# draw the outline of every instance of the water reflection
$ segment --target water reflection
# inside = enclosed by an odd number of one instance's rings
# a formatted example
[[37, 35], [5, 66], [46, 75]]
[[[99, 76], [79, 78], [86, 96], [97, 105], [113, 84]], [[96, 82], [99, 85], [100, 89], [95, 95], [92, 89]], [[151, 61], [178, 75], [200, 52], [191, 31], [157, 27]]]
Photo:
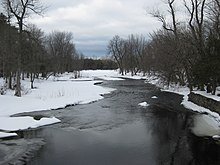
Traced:
[[153, 140], [154, 140], [156, 145], [158, 145], [154, 147], [159, 149], [157, 159], [159, 160], [158, 164], [173, 164], [177, 165], [186, 164], [190, 164], [191, 160], [193, 159], [189, 144], [188, 143], [188, 139], [190, 135], [189, 126], [192, 122], [191, 118], [192, 114], [187, 112], [183, 113], [184, 112], [178, 112], [175, 110], [156, 107], [153, 107], [154, 111], [154, 119], [152, 123], [148, 129], [152, 129], [152, 132], [154, 136]]

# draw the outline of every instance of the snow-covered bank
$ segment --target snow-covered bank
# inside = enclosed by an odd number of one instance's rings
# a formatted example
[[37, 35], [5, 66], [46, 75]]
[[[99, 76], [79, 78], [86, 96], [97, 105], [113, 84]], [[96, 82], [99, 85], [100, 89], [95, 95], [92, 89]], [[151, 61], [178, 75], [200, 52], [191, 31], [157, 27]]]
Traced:
[[119, 79], [120, 75], [117, 70], [84, 70], [80, 72], [81, 77], [84, 78], [89, 78], [95, 80], [93, 79], [109, 80], [114, 80], [112, 81], [118, 80], [122, 80], [124, 79], [120, 78]]
[[[93, 81], [91, 74], [87, 78], [83, 77], [78, 81], [74, 81], [73, 74], [69, 73], [70, 74], [64, 74], [59, 77], [52, 77], [48, 80], [36, 80], [34, 86], [37, 88], [33, 89], [30, 89], [30, 83], [28, 80], [22, 81], [22, 97], [15, 97], [13, 91], [7, 91], [5, 95], [0, 95], [0, 106], [1, 104], [0, 113], [0, 130], [9, 131], [21, 130], [31, 128], [35, 128], [41, 126], [56, 123], [61, 121], [53, 117], [49, 118], [43, 118], [38, 121], [31, 117], [9, 117], [12, 115], [19, 113], [26, 112], [30, 112], [44, 110], [50, 110], [54, 109], [63, 108], [68, 105], [83, 104], [91, 102], [96, 101], [103, 98], [102, 94], [107, 94], [114, 90], [110, 88], [106, 88], [99, 86], [93, 85], [99, 81]], [[0, 131], [0, 137], [11, 136], [16, 134], [7, 134]], [[0, 83], [4, 83], [2, 79], [0, 79]], [[117, 73], [116, 71], [111, 73]], [[99, 75], [95, 76], [98, 77]]]
[[205, 92], [207, 91], [194, 91], [194, 93], [199, 94], [208, 98], [210, 98], [217, 101], [220, 101], [220, 97], [218, 96], [217, 95], [220, 94], [220, 89], [218, 88], [217, 92], [216, 90], [216, 95], [213, 95], [210, 93]]
[[10, 133], [0, 132], [0, 138], [9, 137], [13, 136], [17, 136], [17, 134], [15, 133]]
[[214, 138], [218, 136], [219, 134], [220, 136], [219, 122], [217, 121], [213, 118], [207, 115], [197, 115], [199, 116], [195, 116], [194, 121], [194, 125], [192, 129], [193, 133], [197, 135], [198, 136], [214, 136]]
[[[66, 107], [68, 105], [83, 104], [95, 101], [104, 98], [100, 95], [107, 94], [115, 89], [101, 87], [93, 84], [101, 82], [95, 80], [123, 80], [123, 78], [138, 79], [146, 79], [146, 83], [154, 84], [162, 88], [166, 88], [163, 91], [174, 92], [185, 96], [182, 103], [186, 108], [191, 109], [198, 112], [207, 112], [210, 118], [214, 118], [220, 124], [220, 117], [219, 114], [210, 111], [210, 110], [200, 107], [193, 103], [188, 101], [188, 97], [189, 91], [187, 87], [183, 87], [173, 86], [173, 88], [167, 88], [163, 86], [160, 80], [157, 76], [142, 76], [142, 74], [133, 77], [129, 74], [122, 76], [119, 74], [117, 70], [87, 70], [85, 71], [81, 71], [81, 77], [78, 79], [74, 79], [74, 73], [65, 73], [61, 75], [55, 77], [51, 76], [48, 80], [36, 80], [34, 84], [35, 89], [30, 89], [30, 83], [28, 80], [22, 81], [22, 98], [15, 97], [13, 91], [7, 91], [5, 95], [0, 95], [0, 130], [11, 131], [22, 129], [33, 128], [49, 124], [60, 122], [60, 120], [52, 117], [50, 118], [43, 118], [38, 121], [31, 117], [10, 117], [10, 116], [18, 113], [27, 112], [39, 111], [44, 110], [49, 110]], [[4, 137], [8, 135], [0, 131], [0, 137]], [[0, 78], [0, 87], [3, 83], [3, 80]], [[147, 103], [143, 103], [144, 106], [147, 106]], [[153, 98], [154, 99], [158, 98], [155, 95]]]
[[[9, 131], [23, 130], [31, 128], [36, 128], [45, 125], [47, 125], [55, 123], [60, 122], [60, 120], [55, 118], [56, 117], [48, 118], [44, 118], [46, 117], [39, 119], [41, 120], [35, 120], [31, 117], [9, 117], [11, 118], [5, 117], [0, 117], [0, 130]], [[2, 124], [3, 122], [4, 124], [4, 125]]]
[[[176, 85], [176, 84], [169, 86], [171, 87], [164, 86], [160, 79], [156, 76], [148, 76], [145, 82], [153, 84], [161, 88], [161, 91], [176, 93], [176, 94], [183, 95], [183, 99], [181, 104], [186, 108], [202, 114], [208, 114], [206, 115], [202, 115], [198, 117], [195, 118], [194, 122], [194, 126], [192, 129], [195, 134], [199, 136], [211, 136], [215, 137], [216, 133], [218, 135], [220, 135], [220, 116], [219, 114], [208, 109], [200, 106], [190, 101], [188, 101], [188, 96], [190, 92], [189, 88]], [[207, 94], [206, 92], [200, 91], [193, 91], [206, 97], [211, 98], [215, 100], [220, 101], [220, 97], [211, 95], [212, 94]], [[216, 92], [219, 93], [219, 91]]]
[[84, 70], [80, 72], [82, 78], [90, 78], [94, 79], [109, 80], [118, 80], [131, 79], [138, 80], [142, 79], [146, 79], [146, 76], [142, 76], [144, 75], [141, 73], [137, 73], [137, 75], [133, 75], [132, 77], [131, 73], [127, 73], [127, 74], [122, 76], [122, 75], [118, 73], [120, 72], [117, 70]]

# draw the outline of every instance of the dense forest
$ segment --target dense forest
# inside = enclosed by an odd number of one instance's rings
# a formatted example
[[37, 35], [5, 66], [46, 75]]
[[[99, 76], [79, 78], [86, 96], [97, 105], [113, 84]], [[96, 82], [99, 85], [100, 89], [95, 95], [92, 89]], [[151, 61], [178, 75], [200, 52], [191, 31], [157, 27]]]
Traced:
[[[161, 13], [159, 9], [152, 12], [150, 14], [162, 23], [162, 28], [150, 34], [150, 39], [146, 39], [144, 36], [136, 35], [131, 35], [126, 38], [121, 37], [117, 35], [115, 36], [109, 41], [108, 48], [109, 53], [117, 63], [120, 69], [121, 74], [125, 74], [129, 72], [133, 74], [140, 72], [155, 74], [160, 77], [168, 84], [173, 83], [183, 85], [187, 85], [192, 91], [195, 87], [200, 90], [205, 90], [209, 93], [215, 94], [217, 85], [220, 83], [220, 0], [183, 0], [180, 5], [180, 1], [174, 0], [166, 0], [167, 13]], [[180, 11], [177, 9], [183, 9]]]

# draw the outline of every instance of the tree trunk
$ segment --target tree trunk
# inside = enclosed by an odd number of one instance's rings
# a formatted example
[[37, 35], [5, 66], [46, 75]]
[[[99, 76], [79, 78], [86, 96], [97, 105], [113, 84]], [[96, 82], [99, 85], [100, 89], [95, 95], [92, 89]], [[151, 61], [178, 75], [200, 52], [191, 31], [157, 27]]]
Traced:
[[31, 89], [34, 89], [33, 81], [31, 81]]
[[22, 72], [22, 80], [26, 79], [25, 78], [25, 74], [26, 73]]
[[30, 76], [31, 84], [31, 89], [34, 89], [34, 84], [35, 74], [33, 73], [32, 72]]
[[23, 21], [21, 18], [19, 22], [18, 20], [19, 26], [19, 41], [18, 45], [19, 43], [18, 50], [19, 48], [18, 53], [17, 62], [18, 66], [16, 74], [16, 83], [15, 96], [20, 97], [21, 97], [21, 61], [22, 45], [22, 37], [23, 25]]
[[21, 85], [20, 78], [21, 72], [20, 74], [20, 69], [18, 69], [18, 71], [16, 73], [16, 83], [15, 96], [20, 97], [21, 97]]
[[212, 82], [212, 95], [215, 95], [216, 93], [217, 84], [216, 83], [216, 79], [214, 78]]
[[12, 89], [12, 74], [9, 75], [9, 79], [8, 88], [11, 89]]

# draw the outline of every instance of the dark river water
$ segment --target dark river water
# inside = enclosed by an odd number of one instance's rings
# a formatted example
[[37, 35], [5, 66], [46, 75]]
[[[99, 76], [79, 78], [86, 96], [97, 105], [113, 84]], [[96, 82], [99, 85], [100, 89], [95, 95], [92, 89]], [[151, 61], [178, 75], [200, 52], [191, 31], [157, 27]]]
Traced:
[[[104, 96], [105, 98], [99, 101], [90, 104], [74, 106], [59, 110], [40, 112], [32, 114], [37, 115], [54, 116], [61, 119], [61, 123], [38, 129], [34, 131], [23, 132], [25, 138], [44, 137], [46, 144], [29, 164], [32, 165], [122, 165], [210, 165], [220, 165], [220, 147], [211, 138], [198, 137], [192, 134], [190, 129], [193, 125], [193, 117], [197, 115], [181, 106], [182, 96], [166, 92], [162, 92], [153, 86], [145, 83], [141, 80], [126, 80], [124, 81], [109, 81], [102, 84], [102, 86], [116, 88], [117, 90]], [[146, 101], [149, 107], [142, 107], [137, 104]], [[157, 96], [157, 99], [153, 99], [152, 96]]]

